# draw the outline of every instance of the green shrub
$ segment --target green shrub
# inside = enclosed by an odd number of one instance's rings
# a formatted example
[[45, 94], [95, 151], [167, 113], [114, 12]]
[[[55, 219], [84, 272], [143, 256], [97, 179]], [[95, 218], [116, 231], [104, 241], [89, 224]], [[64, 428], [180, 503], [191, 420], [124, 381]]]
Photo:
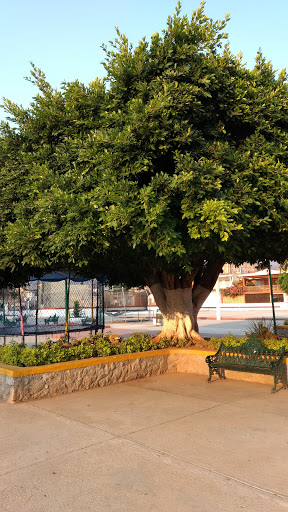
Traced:
[[35, 348], [29, 349], [31, 348], [24, 347], [26, 348], [23, 348], [18, 366], [23, 366], [27, 367], [32, 366], [37, 366], [42, 363], [38, 361], [41, 361], [41, 355], [40, 351]]
[[120, 343], [114, 344], [109, 341], [109, 334], [104, 335], [98, 334], [88, 336], [79, 340], [70, 340], [70, 344], [66, 347], [67, 341], [65, 337], [60, 340], [55, 342], [48, 340], [37, 347], [28, 348], [23, 344], [19, 344], [13, 340], [9, 345], [0, 346], [0, 362], [11, 365], [28, 367], [33, 366], [45, 365], [60, 362], [84, 359], [94, 357], [100, 357], [112, 355], [160, 349], [170, 346], [169, 340], [162, 340], [155, 344], [152, 337], [148, 334], [134, 333], [126, 339], [120, 338]]
[[149, 334], [137, 333], [137, 332], [132, 334], [126, 339], [121, 339], [119, 345], [119, 353], [123, 354], [124, 353], [140, 352], [163, 348], [170, 345], [167, 339], [159, 343], [154, 343], [152, 338]]
[[243, 295], [244, 291], [242, 280], [237, 281], [239, 282], [233, 282], [233, 284], [232, 285], [221, 290], [221, 292], [223, 296], [235, 298], [235, 297]]
[[261, 343], [266, 347], [269, 349], [277, 350], [284, 346], [288, 352], [288, 340], [287, 338], [283, 338], [279, 340], [277, 339], [273, 339], [270, 338], [262, 340], [261, 339]]
[[[10, 365], [26, 367], [43, 365], [74, 360], [79, 360], [94, 357], [100, 357], [118, 354], [141, 352], [160, 349], [171, 346], [171, 340], [164, 339], [157, 343], [155, 343], [150, 335], [139, 333], [133, 333], [127, 339], [121, 338], [119, 343], [114, 344], [109, 341], [109, 334], [105, 335], [99, 334], [88, 336], [79, 340], [72, 340], [68, 346], [63, 346], [63, 341], [65, 344], [65, 338], [55, 342], [49, 339], [37, 347], [29, 348], [24, 345], [13, 341], [8, 345], [0, 346], [0, 362]], [[237, 346], [245, 343], [246, 338], [239, 338], [230, 333], [223, 338], [212, 337], [208, 343], [215, 349], [219, 348], [221, 342], [229, 346]], [[265, 339], [260, 342], [268, 348], [277, 349], [285, 345], [288, 351], [288, 339], [281, 340]], [[181, 340], [172, 346], [183, 347], [190, 345], [185, 341]]]
[[288, 325], [288, 319], [286, 319], [285, 321], [284, 319], [283, 325]]
[[228, 333], [225, 337], [221, 338], [214, 337], [210, 338], [209, 343], [213, 348], [217, 349], [219, 348], [221, 343], [223, 342], [226, 346], [239, 346], [246, 342], [248, 338], [240, 338], [230, 333]]
[[80, 304], [78, 300], [74, 301], [73, 313], [74, 317], [78, 317], [81, 316], [82, 310], [80, 307]]
[[37, 347], [29, 348], [24, 345], [13, 341], [8, 345], [0, 346], [0, 361], [6, 364], [25, 367], [43, 365], [60, 362], [83, 359], [94, 357], [100, 357], [123, 353], [140, 352], [159, 348], [163, 348], [170, 344], [163, 342], [154, 345], [152, 337], [146, 334], [135, 333], [126, 339], [120, 339], [119, 344], [112, 344], [109, 340], [109, 335], [96, 334], [86, 337], [81, 340], [71, 340], [70, 345], [66, 346], [67, 340], [64, 338], [56, 342], [48, 340]]
[[22, 352], [26, 345], [22, 344], [18, 344], [16, 341], [12, 340], [9, 345], [5, 345], [0, 347], [0, 361], [6, 364], [11, 365], [19, 366], [23, 366], [21, 363], [21, 358]]
[[[241, 345], [247, 341], [247, 338], [239, 338], [229, 333], [228, 335], [222, 338], [218, 338], [214, 337], [209, 339], [209, 344], [216, 349], [218, 349], [222, 341], [226, 346], [237, 346]], [[258, 340], [263, 346], [269, 349], [277, 350], [284, 346], [285, 346], [288, 352], [288, 338], [278, 339], [267, 338], [265, 339]]]

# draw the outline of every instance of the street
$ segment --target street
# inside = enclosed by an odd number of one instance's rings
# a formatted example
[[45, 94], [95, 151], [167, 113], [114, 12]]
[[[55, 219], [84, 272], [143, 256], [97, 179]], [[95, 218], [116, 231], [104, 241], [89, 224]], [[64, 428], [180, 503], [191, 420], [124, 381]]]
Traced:
[[[215, 308], [201, 308], [198, 318], [199, 332], [204, 338], [217, 337], [222, 337], [230, 333], [240, 337], [244, 336], [251, 326], [252, 321], [264, 319], [271, 321], [271, 328], [273, 328], [273, 317], [271, 309], [251, 309], [237, 308], [221, 309], [221, 320], [216, 320], [216, 313]], [[154, 325], [152, 319], [145, 319], [144, 315], [145, 311], [141, 311], [140, 319], [143, 314], [143, 319], [141, 320], [127, 316], [126, 321], [123, 316], [119, 321], [119, 317], [106, 319], [104, 333], [114, 333], [126, 338], [131, 334], [135, 332], [141, 332], [153, 335], [161, 331], [161, 325]], [[288, 316], [288, 311], [284, 310], [276, 309], [275, 313], [277, 325], [281, 325]], [[49, 337], [53, 340], [59, 339], [61, 334], [54, 335], [44, 334], [38, 335], [38, 344], [45, 341]], [[89, 335], [89, 331], [71, 332], [71, 337], [79, 339]], [[35, 336], [25, 336], [25, 342], [29, 348], [35, 344]], [[6, 336], [5, 343], [9, 343], [13, 338], [20, 343], [23, 339], [20, 337]], [[1, 337], [0, 342], [2, 345], [5, 337]]]

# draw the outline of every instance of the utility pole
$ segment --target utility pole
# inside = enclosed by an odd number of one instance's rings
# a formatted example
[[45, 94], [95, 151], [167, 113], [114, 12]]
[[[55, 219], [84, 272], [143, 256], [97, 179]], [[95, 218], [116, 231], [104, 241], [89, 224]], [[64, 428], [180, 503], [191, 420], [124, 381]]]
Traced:
[[274, 301], [273, 292], [273, 286], [271, 272], [271, 266], [269, 261], [268, 271], [269, 273], [270, 292], [271, 296], [271, 301], [272, 307], [273, 319], [274, 333], [277, 337], [277, 329], [275, 313]]

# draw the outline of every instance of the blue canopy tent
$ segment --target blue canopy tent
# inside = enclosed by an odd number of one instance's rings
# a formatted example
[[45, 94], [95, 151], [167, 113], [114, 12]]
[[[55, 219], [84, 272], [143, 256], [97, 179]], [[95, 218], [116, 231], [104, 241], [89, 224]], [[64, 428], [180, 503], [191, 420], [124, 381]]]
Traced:
[[[26, 336], [35, 335], [35, 342], [37, 346], [37, 335], [46, 334], [65, 333], [68, 339], [71, 332], [104, 330], [104, 284], [106, 277], [91, 280], [74, 272], [55, 271], [44, 275], [40, 278], [32, 276], [27, 284], [17, 290], [13, 288], [2, 290], [2, 314], [0, 314], [0, 336], [10, 336], [15, 337], [22, 336], [23, 342]], [[74, 302], [74, 310], [79, 316], [73, 315], [73, 300]], [[41, 292], [41, 299], [39, 302], [39, 292]]]

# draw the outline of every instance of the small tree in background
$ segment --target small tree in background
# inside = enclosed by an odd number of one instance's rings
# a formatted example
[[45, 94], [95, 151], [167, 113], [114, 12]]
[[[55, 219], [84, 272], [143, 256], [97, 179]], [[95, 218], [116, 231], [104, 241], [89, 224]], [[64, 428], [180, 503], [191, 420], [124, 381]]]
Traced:
[[281, 290], [287, 294], [288, 294], [288, 260], [285, 260], [281, 266], [280, 268], [281, 272], [277, 282], [281, 288]]
[[76, 317], [80, 317], [82, 312], [82, 308], [81, 310], [79, 302], [77, 299], [75, 302], [74, 300], [73, 316]]

